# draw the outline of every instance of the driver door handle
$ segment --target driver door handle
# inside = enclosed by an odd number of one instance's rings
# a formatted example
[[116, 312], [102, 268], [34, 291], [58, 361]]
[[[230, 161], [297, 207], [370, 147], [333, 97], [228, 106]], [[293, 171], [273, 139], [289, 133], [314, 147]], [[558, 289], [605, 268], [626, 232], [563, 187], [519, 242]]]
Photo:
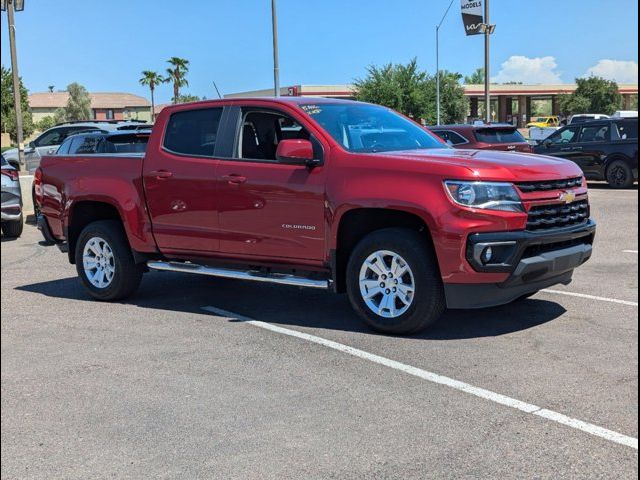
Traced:
[[228, 175], [224, 175], [223, 174], [222, 179], [230, 184], [242, 184], [246, 182], [247, 178], [243, 176], [236, 174], [230, 174]]

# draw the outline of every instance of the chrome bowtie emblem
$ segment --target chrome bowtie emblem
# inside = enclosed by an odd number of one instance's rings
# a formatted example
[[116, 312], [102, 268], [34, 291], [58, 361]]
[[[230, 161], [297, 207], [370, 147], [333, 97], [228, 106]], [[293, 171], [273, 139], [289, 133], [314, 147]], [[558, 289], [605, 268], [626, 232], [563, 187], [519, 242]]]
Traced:
[[562, 192], [559, 197], [559, 200], [567, 204], [574, 202], [575, 198], [576, 198], [576, 194], [573, 192], [565, 191], [567, 192]]

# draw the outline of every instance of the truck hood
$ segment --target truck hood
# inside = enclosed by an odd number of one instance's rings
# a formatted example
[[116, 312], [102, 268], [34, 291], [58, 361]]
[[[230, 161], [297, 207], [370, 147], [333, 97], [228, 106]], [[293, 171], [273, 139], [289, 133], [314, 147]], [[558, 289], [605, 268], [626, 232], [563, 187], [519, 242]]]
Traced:
[[468, 169], [473, 177], [498, 180], [517, 181], [551, 180], [581, 176], [582, 172], [578, 166], [572, 162], [558, 158], [528, 153], [512, 152], [504, 152], [492, 150], [447, 149], [410, 150], [375, 154], [381, 156], [433, 164], [437, 164]]
[[8, 149], [1, 153], [7, 158], [7, 159], [12, 158], [18, 159], [18, 149], [16, 148], [11, 148], [9, 149]]

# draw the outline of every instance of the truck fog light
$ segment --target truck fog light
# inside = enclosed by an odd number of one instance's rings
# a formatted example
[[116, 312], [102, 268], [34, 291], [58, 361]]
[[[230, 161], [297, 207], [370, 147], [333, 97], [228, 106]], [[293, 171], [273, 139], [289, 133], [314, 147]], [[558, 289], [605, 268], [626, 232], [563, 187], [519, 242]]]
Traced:
[[481, 258], [483, 263], [486, 264], [490, 262], [493, 256], [493, 252], [492, 247], [488, 247], [484, 249], [484, 250]]

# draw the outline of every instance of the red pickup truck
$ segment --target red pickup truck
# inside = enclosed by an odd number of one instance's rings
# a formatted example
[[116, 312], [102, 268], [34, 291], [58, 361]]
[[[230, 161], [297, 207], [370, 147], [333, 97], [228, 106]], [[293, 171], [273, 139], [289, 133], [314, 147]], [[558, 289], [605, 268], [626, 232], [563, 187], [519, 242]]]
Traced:
[[574, 269], [590, 258], [596, 227], [590, 216], [586, 183], [579, 168], [572, 162], [530, 154], [452, 149], [420, 125], [385, 107], [334, 99], [284, 98], [209, 101], [165, 107], [153, 127], [145, 154], [66, 154], [44, 157], [35, 176], [36, 199], [43, 213], [37, 221], [45, 237], [67, 252], [89, 294], [100, 300], [118, 300], [135, 292], [147, 268], [325, 289], [348, 293], [352, 306], [372, 328], [401, 335], [416, 332], [434, 324], [445, 308], [478, 308], [509, 303], [557, 283], [569, 284]]

